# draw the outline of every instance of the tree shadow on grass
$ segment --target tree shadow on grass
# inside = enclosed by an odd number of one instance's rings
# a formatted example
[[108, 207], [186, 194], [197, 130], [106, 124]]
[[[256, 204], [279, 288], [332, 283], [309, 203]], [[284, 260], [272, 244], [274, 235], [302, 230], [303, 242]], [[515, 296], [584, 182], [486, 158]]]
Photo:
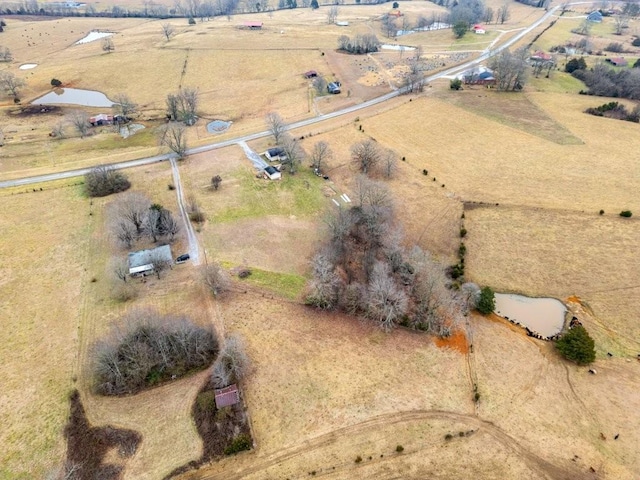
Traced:
[[[74, 390], [70, 396], [70, 413], [68, 422], [65, 427], [64, 434], [67, 444], [66, 469], [74, 469], [74, 478], [80, 480], [120, 480], [126, 459], [134, 455], [142, 439], [141, 435], [133, 430], [119, 429], [110, 426], [98, 427], [92, 427], [89, 422], [78, 391]], [[106, 455], [114, 448], [117, 455], [112, 455], [111, 458], [117, 458], [118, 463], [104, 463]]]

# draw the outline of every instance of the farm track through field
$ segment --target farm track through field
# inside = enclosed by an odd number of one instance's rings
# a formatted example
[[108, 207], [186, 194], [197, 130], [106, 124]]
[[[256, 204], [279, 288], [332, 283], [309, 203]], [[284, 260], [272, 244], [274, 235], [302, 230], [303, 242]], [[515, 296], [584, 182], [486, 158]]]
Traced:
[[240, 480], [251, 474], [255, 474], [311, 451], [330, 446], [340, 439], [351, 437], [355, 435], [365, 433], [370, 430], [403, 423], [435, 420], [456, 422], [463, 423], [476, 430], [486, 433], [521, 460], [534, 472], [549, 480], [576, 480], [589, 477], [587, 473], [582, 472], [572, 465], [568, 464], [564, 467], [552, 463], [537, 455], [522, 445], [513, 437], [492, 422], [483, 420], [472, 415], [436, 410], [416, 410], [412, 411], [394, 413], [378, 416], [360, 423], [335, 430], [331, 432], [305, 441], [298, 445], [269, 454], [263, 458], [255, 458], [250, 467], [242, 468], [232, 471], [228, 468], [223, 472], [212, 472], [198, 471], [189, 473], [189, 478], [205, 480]]

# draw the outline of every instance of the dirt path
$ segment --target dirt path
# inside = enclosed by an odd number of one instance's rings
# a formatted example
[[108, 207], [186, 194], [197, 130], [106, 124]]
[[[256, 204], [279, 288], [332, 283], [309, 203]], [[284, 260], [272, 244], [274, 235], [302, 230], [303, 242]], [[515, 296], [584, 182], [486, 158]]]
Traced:
[[186, 233], [189, 246], [189, 253], [192, 264], [196, 266], [200, 264], [199, 246], [198, 241], [186, 210], [184, 196], [178, 166], [175, 158], [171, 158], [170, 160], [177, 199], [177, 201]]
[[242, 479], [249, 475], [258, 473], [276, 465], [313, 450], [320, 449], [331, 445], [340, 439], [350, 437], [387, 426], [408, 422], [416, 422], [432, 420], [440, 420], [463, 423], [474, 429], [487, 433], [518, 458], [524, 462], [531, 470], [543, 478], [557, 480], [573, 480], [589, 477], [572, 465], [560, 466], [552, 463], [537, 455], [522, 445], [513, 437], [491, 422], [483, 420], [472, 415], [436, 410], [416, 410], [382, 415], [354, 425], [348, 426], [303, 442], [299, 445], [272, 453], [261, 459], [255, 458], [250, 460], [251, 465], [245, 468], [236, 468], [234, 472], [226, 468], [224, 472], [207, 472], [206, 469], [189, 474], [190, 479], [225, 480]]

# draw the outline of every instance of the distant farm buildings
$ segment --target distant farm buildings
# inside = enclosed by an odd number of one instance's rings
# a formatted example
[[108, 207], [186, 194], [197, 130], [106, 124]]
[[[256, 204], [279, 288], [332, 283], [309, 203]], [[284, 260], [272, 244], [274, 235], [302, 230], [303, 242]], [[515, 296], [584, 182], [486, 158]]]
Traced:
[[258, 30], [262, 29], [263, 25], [263, 22], [249, 21], [247, 21], [242, 24], [241, 28], [252, 30]]
[[463, 72], [457, 78], [467, 85], [478, 85], [491, 86], [496, 84], [496, 80], [494, 76], [493, 71], [486, 67], [482, 66], [478, 66]]
[[599, 11], [594, 11], [587, 16], [587, 21], [594, 23], [602, 23], [603, 19], [603, 14]]

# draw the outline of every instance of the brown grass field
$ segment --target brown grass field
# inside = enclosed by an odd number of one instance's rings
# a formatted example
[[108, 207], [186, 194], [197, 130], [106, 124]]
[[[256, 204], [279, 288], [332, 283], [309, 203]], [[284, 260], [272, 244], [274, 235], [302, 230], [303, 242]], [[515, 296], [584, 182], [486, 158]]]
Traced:
[[[142, 307], [183, 314], [204, 325], [213, 325], [221, 336], [237, 332], [244, 337], [253, 366], [242, 387], [256, 448], [185, 474], [180, 478], [225, 479], [322, 478], [333, 479], [636, 479], [640, 473], [640, 410], [638, 298], [637, 218], [620, 218], [621, 209], [640, 213], [637, 124], [584, 115], [583, 110], [606, 100], [576, 95], [582, 85], [564, 73], [554, 72], [551, 79], [532, 79], [524, 94], [502, 94], [477, 87], [450, 93], [447, 81], [434, 82], [423, 95], [398, 98], [373, 108], [292, 132], [308, 153], [316, 141], [327, 140], [335, 154], [325, 167], [329, 182], [312, 175], [306, 160], [295, 177], [285, 173], [281, 182], [261, 181], [238, 145], [189, 157], [179, 165], [186, 196], [196, 198], [207, 218], [196, 230], [202, 252], [227, 267], [248, 266], [254, 273], [219, 300], [207, 295], [192, 264], [177, 265], [159, 280], [136, 281], [137, 298], [124, 304], [114, 299], [110, 260], [127, 252], [113, 244], [106, 226], [107, 206], [115, 197], [87, 200], [77, 179], [0, 191], [5, 213], [0, 217], [0, 311], [3, 317], [0, 410], [0, 479], [42, 478], [65, 458], [64, 428], [71, 388], [78, 387], [91, 425], [133, 429], [143, 436], [138, 452], [125, 462], [124, 479], [156, 479], [200, 456], [202, 446], [189, 412], [207, 373], [201, 372], [127, 398], [104, 398], [91, 394], [90, 348], [126, 310]], [[7, 141], [0, 160], [1, 179], [157, 154], [154, 129], [161, 121], [166, 93], [195, 84], [202, 94], [201, 119], [189, 133], [191, 146], [264, 130], [264, 113], [274, 110], [291, 122], [354, 104], [387, 92], [408, 60], [394, 51], [360, 58], [334, 52], [337, 37], [379, 28], [372, 20], [390, 9], [385, 5], [340, 7], [339, 19], [350, 20], [349, 28], [326, 25], [326, 10], [301, 9], [212, 20], [188, 27], [185, 20], [171, 20], [179, 33], [168, 43], [161, 38], [160, 22], [137, 19], [11, 19], [0, 40], [12, 49], [16, 61], [0, 67], [27, 79], [23, 101], [49, 91], [52, 76], [78, 88], [97, 89], [111, 96], [124, 91], [142, 106], [141, 121], [149, 128], [125, 141], [106, 129], [89, 138], [51, 139], [46, 135], [68, 109], [30, 116], [18, 114], [4, 96], [0, 114]], [[351, 144], [369, 138], [405, 157], [390, 185], [407, 244], [417, 243], [448, 265], [456, 260], [461, 225], [467, 229], [466, 279], [504, 291], [559, 298], [578, 316], [597, 343], [596, 376], [561, 359], [550, 343], [534, 340], [497, 316], [470, 315], [464, 330], [444, 342], [402, 328], [388, 334], [361, 320], [307, 309], [300, 303], [311, 260], [322, 234], [323, 217], [343, 192], [353, 196], [355, 170], [349, 159]], [[428, 57], [439, 61], [455, 51], [483, 49], [498, 33], [530, 24], [542, 11], [514, 3], [508, 23], [488, 26], [489, 36], [452, 41], [451, 32], [416, 33], [397, 40], [423, 48]], [[178, 211], [169, 164], [155, 164], [126, 171], [133, 187], [174, 212]], [[301, 73], [310, 69], [344, 80], [349, 95], [313, 97]], [[99, 42], [72, 47], [89, 29], [114, 30], [115, 53], [103, 54]], [[535, 43], [543, 49], [567, 39], [576, 19], [561, 19]], [[401, 9], [411, 18], [443, 10], [429, 2], [402, 2]], [[206, 122], [214, 117], [234, 121], [231, 130], [217, 137], [206, 133]], [[618, 41], [607, 22], [593, 30], [598, 42]], [[257, 33], [236, 28], [245, 19], [265, 21], [265, 28]], [[248, 143], [258, 153], [274, 144], [266, 138]], [[182, 236], [172, 247], [174, 257], [188, 250]], [[212, 175], [224, 178], [218, 192], [209, 188]], [[40, 63], [36, 69], [21, 71], [19, 64]], [[481, 400], [473, 401], [475, 383]]]

